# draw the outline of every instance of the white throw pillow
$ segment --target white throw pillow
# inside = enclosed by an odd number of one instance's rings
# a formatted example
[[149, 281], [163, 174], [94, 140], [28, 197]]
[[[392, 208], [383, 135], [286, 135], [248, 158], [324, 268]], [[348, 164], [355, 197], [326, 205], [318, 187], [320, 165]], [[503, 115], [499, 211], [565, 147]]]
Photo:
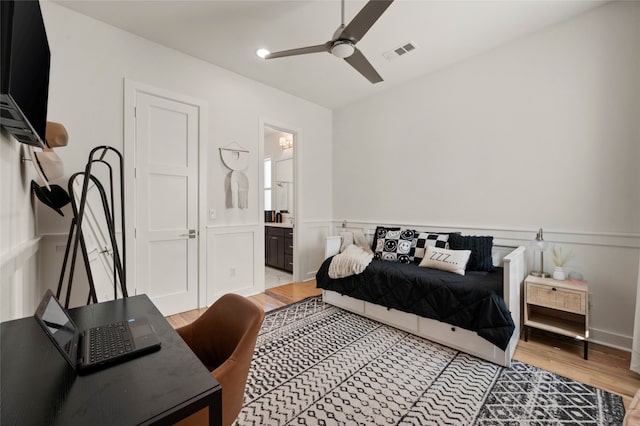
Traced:
[[465, 268], [470, 256], [471, 252], [470, 250], [450, 250], [431, 246], [427, 246], [424, 258], [422, 260], [419, 265], [421, 267], [428, 267], [451, 272], [461, 275], [465, 275]]

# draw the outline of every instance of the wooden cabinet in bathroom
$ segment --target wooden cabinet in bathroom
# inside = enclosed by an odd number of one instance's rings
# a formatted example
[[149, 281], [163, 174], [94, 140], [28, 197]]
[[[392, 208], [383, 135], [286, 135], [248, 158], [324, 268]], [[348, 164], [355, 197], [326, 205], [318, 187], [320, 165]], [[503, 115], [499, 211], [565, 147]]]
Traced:
[[293, 272], [293, 228], [285, 228], [284, 247], [284, 269], [289, 272]]
[[293, 272], [293, 228], [280, 226], [265, 226], [265, 265], [290, 272]]

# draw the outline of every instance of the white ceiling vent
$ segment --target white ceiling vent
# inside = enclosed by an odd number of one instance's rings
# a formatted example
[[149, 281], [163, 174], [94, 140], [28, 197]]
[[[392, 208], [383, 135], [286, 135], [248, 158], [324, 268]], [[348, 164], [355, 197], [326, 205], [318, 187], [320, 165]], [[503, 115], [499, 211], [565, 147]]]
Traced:
[[411, 41], [404, 43], [387, 52], [383, 53], [383, 55], [389, 62], [416, 49], [418, 47], [414, 42]]

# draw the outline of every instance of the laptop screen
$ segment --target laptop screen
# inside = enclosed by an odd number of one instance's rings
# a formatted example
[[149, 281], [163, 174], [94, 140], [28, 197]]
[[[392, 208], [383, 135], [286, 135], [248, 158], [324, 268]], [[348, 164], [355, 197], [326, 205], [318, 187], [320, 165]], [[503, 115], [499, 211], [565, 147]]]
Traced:
[[50, 291], [48, 291], [37, 310], [35, 316], [50, 337], [69, 362], [75, 367], [75, 361], [77, 357], [77, 331], [76, 327], [60, 304]]

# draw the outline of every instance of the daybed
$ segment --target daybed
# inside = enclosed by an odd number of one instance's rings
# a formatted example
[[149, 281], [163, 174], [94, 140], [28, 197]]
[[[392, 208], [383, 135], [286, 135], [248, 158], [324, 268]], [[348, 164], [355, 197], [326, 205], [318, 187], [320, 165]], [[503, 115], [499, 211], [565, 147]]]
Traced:
[[521, 289], [526, 272], [525, 247], [504, 247], [492, 245], [491, 254], [495, 268], [492, 272], [468, 272], [462, 275], [430, 268], [420, 267], [413, 262], [402, 263], [381, 259], [379, 255], [360, 273], [337, 279], [329, 277], [329, 269], [332, 257], [340, 252], [341, 237], [327, 237], [326, 253], [327, 258], [318, 271], [316, 278], [317, 286], [323, 289], [323, 301], [362, 315], [504, 366], [509, 366], [520, 335]]

